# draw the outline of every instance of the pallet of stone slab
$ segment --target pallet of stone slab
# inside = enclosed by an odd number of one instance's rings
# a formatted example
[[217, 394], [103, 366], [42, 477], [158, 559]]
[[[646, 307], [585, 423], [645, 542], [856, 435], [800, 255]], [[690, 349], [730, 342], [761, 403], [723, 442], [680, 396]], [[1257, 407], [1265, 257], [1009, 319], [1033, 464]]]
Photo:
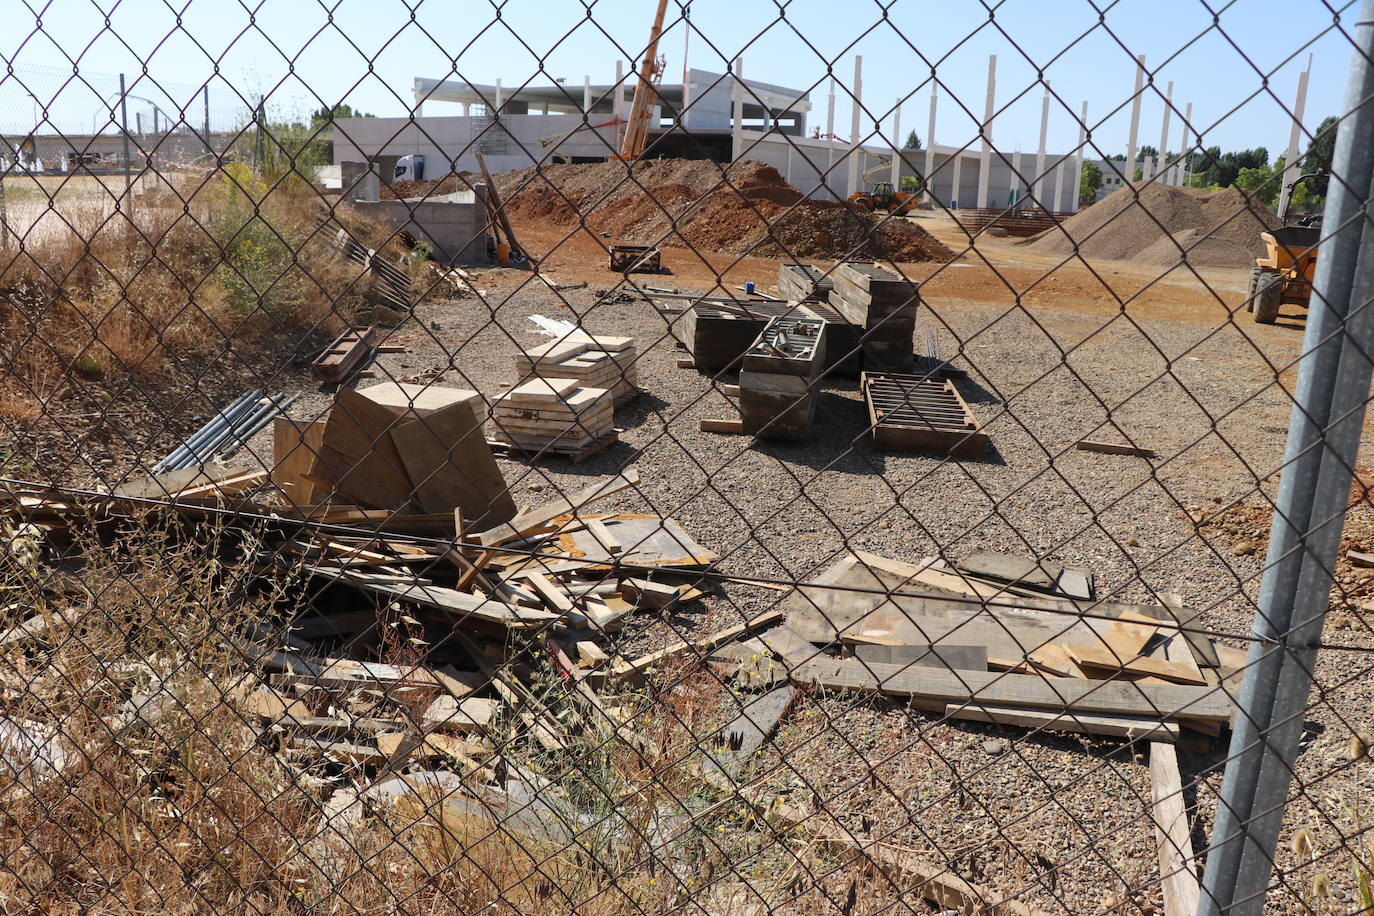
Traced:
[[609, 250], [609, 270], [624, 273], [639, 272], [644, 273], [661, 273], [661, 253], [658, 248], [651, 246], [621, 245], [612, 245]]
[[640, 394], [637, 384], [637, 352], [631, 337], [594, 338], [587, 336], [565, 338], [517, 353], [516, 368], [522, 382], [534, 378], [574, 378], [587, 388], [605, 388], [611, 390], [615, 406], [624, 406]]
[[566, 442], [562, 439], [548, 439], [548, 446], [540, 446], [540, 440], [524, 439], [521, 445], [495, 438], [486, 440], [493, 451], [506, 457], [533, 460], [544, 458], [558, 458], [572, 464], [576, 464], [620, 442], [620, 435], [624, 430], [613, 429], [611, 433], [592, 441], [581, 448], [569, 449], [565, 448]]
[[373, 327], [369, 326], [359, 329], [351, 329], [341, 334], [321, 353], [313, 361], [312, 366], [317, 375], [329, 383], [341, 383], [368, 359], [372, 356], [376, 346], [376, 333]]
[[[472, 524], [488, 526], [510, 519], [517, 511], [482, 431], [481, 399], [476, 391], [429, 386], [422, 395], [391, 386], [376, 386], [378, 402], [365, 392], [341, 389], [326, 421], [308, 477], [351, 502], [381, 510], [403, 509], [405, 514], [450, 514], [458, 507]], [[417, 412], [414, 397], [428, 396], [428, 406]]]
[[810, 380], [818, 377], [824, 367], [828, 325], [825, 321], [815, 318], [780, 316], [770, 320], [743, 358], [742, 371], [752, 373], [793, 375]]
[[582, 388], [576, 379], [536, 378], [525, 382], [497, 395], [491, 404], [492, 439], [524, 452], [558, 452], [583, 457], [591, 449], [608, 446], [617, 434], [614, 427], [612, 394], [607, 388]]
[[864, 371], [861, 377], [861, 387], [868, 410], [874, 448], [930, 452], [958, 456], [978, 455], [985, 451], [989, 441], [951, 381], [918, 376]]
[[777, 288], [781, 299], [790, 301], [826, 300], [834, 285], [833, 280], [818, 268], [813, 265], [796, 263], [784, 263], [779, 265]]

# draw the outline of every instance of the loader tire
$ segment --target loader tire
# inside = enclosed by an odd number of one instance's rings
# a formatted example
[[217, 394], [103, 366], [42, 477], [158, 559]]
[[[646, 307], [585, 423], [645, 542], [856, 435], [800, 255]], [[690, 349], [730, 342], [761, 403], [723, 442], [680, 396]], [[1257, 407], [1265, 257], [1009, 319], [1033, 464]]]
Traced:
[[1254, 319], [1257, 323], [1268, 324], [1273, 324], [1279, 315], [1284, 284], [1282, 277], [1272, 274], [1267, 274], [1258, 281], [1258, 287], [1253, 300]]
[[1246, 305], [1247, 311], [1254, 312], [1256, 296], [1259, 288], [1260, 280], [1265, 274], [1264, 268], [1255, 267], [1251, 269], [1247, 290]]

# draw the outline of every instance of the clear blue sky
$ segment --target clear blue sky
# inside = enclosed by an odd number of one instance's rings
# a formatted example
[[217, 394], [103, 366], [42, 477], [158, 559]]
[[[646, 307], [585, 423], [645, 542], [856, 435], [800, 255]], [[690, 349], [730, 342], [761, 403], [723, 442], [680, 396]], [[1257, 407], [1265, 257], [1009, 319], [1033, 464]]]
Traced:
[[[1309, 52], [1315, 55], [1306, 119], [1308, 129], [1340, 106], [1351, 50], [1329, 7], [1315, 0], [1215, 0], [1212, 9], [1197, 0], [1013, 0], [987, 5], [969, 0], [897, 0], [888, 4], [810, 0], [695, 0], [691, 5], [690, 66], [722, 72], [735, 54], [744, 54], [746, 76], [801, 89], [813, 87], [811, 125], [824, 125], [829, 66], [840, 80], [835, 133], [848, 135], [854, 54], [864, 55], [863, 103], [889, 133], [895, 100], [902, 95], [902, 134], [913, 127], [925, 138], [932, 65], [943, 87], [937, 142], [968, 143], [984, 104], [988, 54], [998, 54], [998, 106], [1007, 106], [993, 128], [998, 149], [1034, 152], [1038, 141], [1041, 90], [1036, 83], [1038, 66], [1061, 100], [1051, 102], [1051, 151], [1077, 143], [1076, 112], [1088, 100], [1095, 141], [1107, 151], [1124, 151], [1135, 54], [1144, 53], [1160, 90], [1173, 79], [1178, 108], [1191, 101], [1206, 144], [1228, 149], [1264, 145], [1277, 156], [1288, 141], [1287, 106]], [[633, 58], [646, 41], [654, 0], [597, 0], [588, 12], [581, 0], [419, 2], [414, 11], [397, 0], [340, 0], [331, 8], [306, 0], [264, 0], [257, 6], [222, 0], [126, 0], [99, 6], [91, 0], [54, 0], [46, 5], [0, 0], [8, 28], [0, 48], [39, 101], [10, 81], [0, 83], [0, 127], [12, 132], [52, 98], [75, 60], [96, 90], [70, 82], [51, 105], [51, 117], [66, 129], [98, 119], [99, 97], [109, 92], [103, 76], [124, 71], [142, 82], [131, 91], [162, 101], [148, 78], [168, 85], [176, 105], [219, 70], [214, 106], [266, 92], [275, 111], [291, 115], [341, 100], [381, 116], [407, 113], [413, 76], [446, 76], [511, 86], [563, 77], [576, 87], [588, 73], [595, 82], [610, 82], [616, 58]], [[680, 79], [683, 57], [682, 0], [669, 0], [670, 28], [661, 47], [670, 83]], [[1147, 89], [1139, 142], [1158, 144], [1163, 102]], [[1347, 28], [1359, 5], [1331, 0]], [[1179, 141], [1177, 117], [1170, 129], [1171, 147]], [[1262, 89], [1265, 74], [1277, 99]], [[41, 16], [42, 34], [29, 35]]]

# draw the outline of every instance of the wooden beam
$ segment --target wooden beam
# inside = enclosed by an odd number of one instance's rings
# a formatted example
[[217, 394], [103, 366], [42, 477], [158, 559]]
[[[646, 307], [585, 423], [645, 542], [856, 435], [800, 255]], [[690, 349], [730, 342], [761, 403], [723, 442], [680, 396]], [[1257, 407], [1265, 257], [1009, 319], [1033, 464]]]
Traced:
[[985, 722], [1059, 732], [1083, 733], [1141, 740], [1176, 742], [1179, 738], [1180, 728], [1178, 724], [1140, 717], [1094, 715], [1085, 713], [1058, 713], [1029, 709], [975, 705], [947, 705], [944, 711], [945, 717], [962, 720]]
[[1074, 444], [1077, 450], [1111, 454], [1125, 455], [1149, 458], [1157, 457], [1156, 453], [1150, 449], [1112, 443], [1089, 440], [1080, 440]]
[[1010, 674], [995, 672], [955, 671], [911, 666], [865, 662], [820, 656], [797, 668], [792, 677], [802, 683], [837, 689], [881, 692], [893, 696], [1054, 710], [1145, 716], [1165, 721], [1179, 716], [1222, 722], [1229, 721], [1234, 711], [1230, 698], [1216, 689], [1202, 687]]
[[1150, 766], [1152, 793], [1151, 814], [1155, 824], [1158, 844], [1158, 855], [1166, 916], [1191, 916], [1197, 911], [1200, 894], [1199, 880], [1194, 870], [1194, 855], [1176, 753], [1174, 745], [1153, 741], [1150, 746]]

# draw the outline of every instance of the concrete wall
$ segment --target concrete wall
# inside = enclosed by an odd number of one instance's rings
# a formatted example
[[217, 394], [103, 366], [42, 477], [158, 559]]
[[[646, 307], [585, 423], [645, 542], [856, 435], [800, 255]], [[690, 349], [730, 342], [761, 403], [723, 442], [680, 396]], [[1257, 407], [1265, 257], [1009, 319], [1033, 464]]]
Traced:
[[488, 262], [486, 243], [487, 216], [485, 202], [478, 194], [485, 195], [485, 186], [479, 184], [476, 191], [462, 191], [427, 199], [355, 201], [351, 204], [357, 211], [407, 233], [430, 246], [434, 259], [443, 264], [484, 264]]
[[[347, 161], [376, 160], [384, 166], [382, 178], [389, 181], [396, 158], [408, 155], [426, 156], [426, 177], [441, 177], [451, 171], [479, 171], [475, 153], [481, 150], [493, 175], [522, 168], [541, 162], [553, 162], [555, 156], [605, 158], [616, 150], [616, 130], [612, 127], [583, 129], [543, 149], [538, 140], [573, 130], [584, 123], [582, 116], [560, 115], [504, 115], [497, 120], [484, 117], [358, 118], [338, 119], [334, 131], [333, 160], [336, 165]], [[599, 123], [601, 116], [592, 116], [592, 123]]]

